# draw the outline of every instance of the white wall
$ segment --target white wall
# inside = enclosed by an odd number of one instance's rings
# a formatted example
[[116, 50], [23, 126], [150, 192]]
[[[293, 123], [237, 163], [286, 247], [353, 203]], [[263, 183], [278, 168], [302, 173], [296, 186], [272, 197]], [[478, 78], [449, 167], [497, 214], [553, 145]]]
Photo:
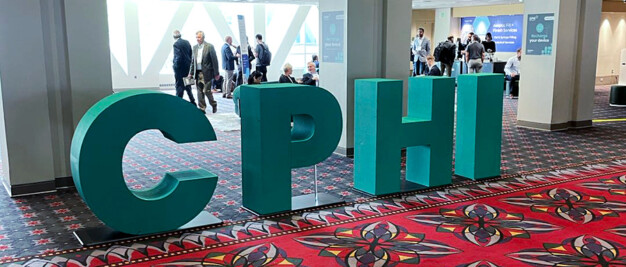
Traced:
[[601, 16], [601, 24], [599, 31], [599, 35], [596, 76], [600, 77], [605, 76], [618, 75], [620, 68], [619, 56], [621, 52], [621, 50], [626, 48], [626, 13], [613, 13], [603, 12]]

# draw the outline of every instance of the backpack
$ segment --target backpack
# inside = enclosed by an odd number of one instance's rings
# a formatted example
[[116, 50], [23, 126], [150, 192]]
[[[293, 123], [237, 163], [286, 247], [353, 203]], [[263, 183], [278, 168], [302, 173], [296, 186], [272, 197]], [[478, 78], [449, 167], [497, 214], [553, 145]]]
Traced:
[[438, 45], [438, 48], [440, 48], [439, 55], [438, 59], [435, 59], [440, 62], [447, 63], [454, 61], [455, 46], [453, 43], [444, 41]]
[[269, 66], [271, 62], [272, 55], [271, 53], [265, 44], [263, 43], [264, 44], [260, 44], [262, 48], [262, 54], [260, 55], [259, 56], [260, 63], [265, 66]]
[[433, 53], [436, 63], [437, 62], [441, 61], [441, 54], [445, 48], [444, 47], [444, 42], [442, 42], [438, 44]]

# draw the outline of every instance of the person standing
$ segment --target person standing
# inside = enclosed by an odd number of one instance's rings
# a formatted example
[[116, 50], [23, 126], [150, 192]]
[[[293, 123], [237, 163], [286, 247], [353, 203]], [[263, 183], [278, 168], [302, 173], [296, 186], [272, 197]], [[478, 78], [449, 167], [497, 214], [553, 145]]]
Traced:
[[519, 87], [518, 89], [518, 84], [521, 74], [520, 70], [521, 54], [521, 48], [518, 48], [516, 56], [511, 57], [507, 62], [504, 69], [506, 76], [506, 81], [510, 81], [509, 88], [507, 94], [509, 98], [513, 98], [518, 95]]
[[487, 53], [495, 53], [496, 51], [496, 44], [493, 40], [492, 35], [489, 31], [486, 35], [485, 39], [482, 43]]
[[209, 103], [212, 107], [212, 112], [217, 113], [217, 103], [214, 99], [211, 89], [211, 85], [214, 79], [218, 79], [219, 75], [219, 65], [215, 49], [213, 45], [204, 41], [205, 39], [205, 35], [203, 31], [198, 31], [196, 34], [197, 45], [194, 45], [192, 55], [192, 60], [189, 71], [189, 77], [195, 77], [196, 79], [197, 92], [199, 107], [204, 113], [207, 106], [205, 100], [205, 96], [209, 99]]
[[173, 37], [175, 41], [173, 45], [173, 52], [174, 56], [173, 61], [173, 68], [175, 76], [176, 95], [182, 99], [185, 91], [186, 91], [190, 101], [194, 106], [197, 106], [193, 95], [191, 91], [191, 85], [185, 85], [183, 79], [188, 73], [188, 67], [191, 62], [192, 51], [190, 43], [188, 41], [181, 38], [181, 34], [179, 30], [175, 30], [173, 33]]
[[267, 81], [267, 68], [270, 64], [271, 58], [271, 54], [267, 45], [263, 42], [263, 38], [261, 34], [257, 34], [256, 37], [257, 44], [255, 50], [255, 55], [257, 59], [256, 66], [256, 70], [263, 74], [262, 79], [263, 83]]
[[452, 66], [454, 62], [456, 55], [456, 46], [454, 43], [454, 38], [453, 36], [449, 36], [445, 42], [443, 44], [442, 51], [440, 52], [440, 56], [439, 56], [441, 64], [441, 73], [445, 72], [448, 77], [451, 77]]
[[313, 55], [312, 57], [312, 61], [315, 65], [316, 66], [316, 70], [319, 74], [319, 59], [317, 55]]
[[226, 85], [223, 87], [225, 91], [221, 96], [227, 98], [232, 98], [232, 92], [234, 89], [234, 83], [235, 85], [234, 76], [235, 62], [238, 56], [233, 55], [231, 47], [233, 47], [232, 42], [232, 36], [226, 36], [224, 44], [221, 51], [222, 53], [222, 68], [226, 71], [226, 76], [224, 80]]
[[430, 44], [430, 40], [424, 36], [424, 29], [419, 27], [417, 36], [414, 40], [412, 48], [414, 52], [415, 56], [414, 61], [414, 69], [413, 76], [424, 74], [426, 70], [426, 58], [430, 53], [431, 49]]
[[468, 65], [468, 73], [479, 73], [482, 71], [484, 56], [485, 51], [483, 45], [479, 41], [478, 35], [474, 35], [472, 43], [467, 46], [466, 51], [466, 58]]

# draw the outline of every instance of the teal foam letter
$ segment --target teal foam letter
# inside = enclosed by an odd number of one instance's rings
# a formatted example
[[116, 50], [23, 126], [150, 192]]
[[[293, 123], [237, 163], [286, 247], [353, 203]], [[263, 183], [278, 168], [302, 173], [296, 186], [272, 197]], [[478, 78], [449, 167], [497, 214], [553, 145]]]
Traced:
[[203, 169], [167, 173], [156, 187], [145, 190], [132, 190], [127, 188], [122, 174], [122, 158], [126, 145], [134, 135], [145, 130], [154, 129], [160, 130], [165, 137], [177, 143], [208, 141], [216, 140], [216, 135], [210, 123], [198, 109], [179, 98], [167, 94], [144, 90], [132, 90], [114, 94], [103, 99], [90, 108], [78, 124], [71, 144], [71, 166], [74, 182], [80, 195], [96, 216], [108, 226], [118, 231], [131, 234], [146, 234], [174, 230], [188, 222], [198, 215], [210, 200], [217, 183], [217, 176]]
[[408, 117], [402, 117], [402, 80], [364, 79], [355, 81], [355, 141], [354, 188], [375, 195], [381, 195], [400, 192], [401, 188], [400, 172], [401, 166], [401, 148], [407, 147], [406, 166], [406, 180], [429, 187], [451, 184], [452, 148], [454, 109], [454, 79], [441, 77], [414, 77], [409, 79]]
[[[284, 84], [267, 84], [263, 85], [242, 85], [240, 91], [240, 109], [242, 128], [241, 134], [242, 154], [242, 171], [243, 206], [259, 214], [269, 214], [291, 210], [291, 169], [313, 165], [324, 160], [335, 150], [341, 136], [342, 122], [340, 106], [332, 94], [318, 87]], [[293, 116], [293, 129], [290, 125]]]
[[502, 115], [503, 99], [502, 95], [504, 79], [502, 74], [469, 74], [458, 76], [458, 83], [456, 140], [455, 163], [455, 174], [476, 180], [500, 175], [502, 122]]

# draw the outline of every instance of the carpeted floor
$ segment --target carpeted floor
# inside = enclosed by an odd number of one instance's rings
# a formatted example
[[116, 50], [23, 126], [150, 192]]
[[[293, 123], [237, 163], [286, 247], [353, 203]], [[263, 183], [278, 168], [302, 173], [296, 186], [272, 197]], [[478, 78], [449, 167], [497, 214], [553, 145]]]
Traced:
[[[485, 191], [469, 193], [464, 197], [450, 195], [451, 200], [411, 201], [407, 198], [384, 202], [387, 208], [372, 209], [375, 203], [363, 203], [371, 209], [361, 208], [361, 214], [355, 216], [345, 207], [327, 211], [334, 217], [324, 223], [298, 227], [287, 231], [276, 231], [256, 239], [240, 239], [233, 242], [219, 242], [199, 249], [193, 248], [157, 256], [137, 256], [123, 258], [130, 263], [143, 266], [183, 266], [191, 264], [221, 266], [406, 266], [420, 264], [424, 266], [519, 266], [527, 264], [537, 266], [626, 266], [626, 225], [621, 217], [626, 210], [624, 195], [626, 188], [626, 166], [618, 163], [608, 166], [534, 176], [536, 182], [516, 178], [499, 181], [506, 189], [496, 190], [493, 185], [483, 184]], [[472, 185], [463, 189], [472, 190]]]
[[425, 266], [526, 266], [622, 266], [626, 264], [626, 230], [622, 217], [626, 211], [626, 160], [615, 161], [507, 178], [495, 178], [414, 193], [401, 194], [301, 213], [292, 213], [219, 226], [205, 227], [190, 231], [176, 232], [107, 245], [68, 250], [4, 261], [21, 266], [218, 266], [411, 266], [419, 263]]
[[[177, 145], [161, 136], [159, 132], [149, 131], [139, 134], [131, 140], [124, 155], [123, 166], [126, 182], [130, 188], [139, 189], [149, 187], [159, 181], [165, 172], [197, 168], [205, 168], [217, 174], [220, 178], [213, 199], [205, 209], [227, 222], [251, 219], [255, 217], [241, 208], [241, 171], [239, 131], [217, 131], [218, 141], [211, 142]], [[502, 162], [501, 170], [504, 177], [522, 173], [531, 173], [600, 161], [604, 161], [623, 156], [626, 151], [626, 122], [598, 123], [592, 128], [559, 132], [545, 132], [515, 127], [515, 115], [517, 108], [517, 100], [504, 99], [504, 110]], [[15, 198], [9, 198], [4, 192], [0, 196], [0, 211], [3, 215], [0, 219], [0, 261], [25, 256], [81, 247], [70, 233], [75, 229], [102, 225], [86, 207], [72, 188], [52, 194]], [[364, 201], [366, 197], [352, 190], [352, 159], [334, 155], [318, 165], [319, 175], [318, 186], [321, 191], [340, 197], [349, 202]], [[608, 87], [598, 87], [596, 91], [594, 118], [626, 118], [626, 109], [608, 107]], [[313, 191], [313, 168], [293, 169], [293, 195], [307, 194]], [[233, 100], [221, 98], [218, 93], [218, 113], [207, 115], [209, 119], [233, 112]], [[472, 182], [461, 178], [454, 178], [454, 185], [468, 184]]]

